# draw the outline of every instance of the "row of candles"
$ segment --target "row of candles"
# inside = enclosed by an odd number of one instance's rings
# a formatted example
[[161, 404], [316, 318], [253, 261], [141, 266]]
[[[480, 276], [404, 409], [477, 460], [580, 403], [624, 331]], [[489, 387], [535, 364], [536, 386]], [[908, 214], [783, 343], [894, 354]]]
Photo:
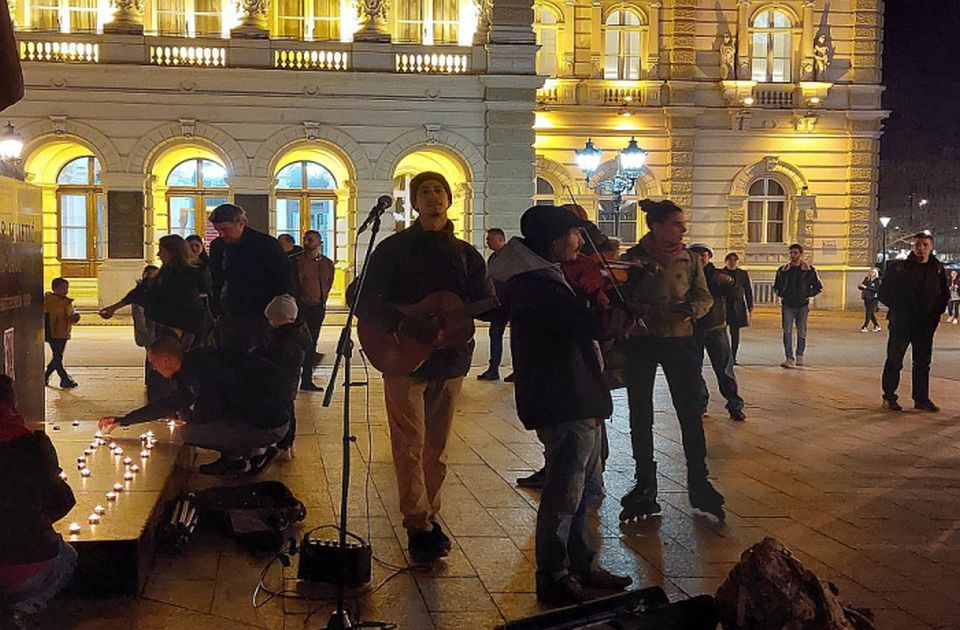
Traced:
[[[107, 445], [113, 456], [124, 464], [125, 468], [123, 478], [125, 482], [131, 482], [141, 470], [141, 465], [135, 463], [131, 456], [123, 457], [124, 452], [121, 446], [114, 442], [108, 444], [102, 432], [97, 431], [94, 439], [81, 455], [77, 457], [77, 466], [80, 476], [85, 479], [91, 477], [92, 472], [88, 466], [88, 458], [94, 454], [97, 448]], [[140, 453], [141, 461], [149, 458], [156, 443], [156, 439], [152, 431], [139, 435], [142, 449]], [[100, 523], [107, 510], [104, 506], [97, 504], [88, 518], [89, 525], [96, 525]], [[107, 502], [115, 502], [125, 487], [124, 483], [118, 482], [105, 495]], [[78, 537], [83, 527], [77, 522], [71, 522], [68, 527], [68, 531], [72, 538]], [[67, 475], [63, 471], [60, 476], [66, 481]]]

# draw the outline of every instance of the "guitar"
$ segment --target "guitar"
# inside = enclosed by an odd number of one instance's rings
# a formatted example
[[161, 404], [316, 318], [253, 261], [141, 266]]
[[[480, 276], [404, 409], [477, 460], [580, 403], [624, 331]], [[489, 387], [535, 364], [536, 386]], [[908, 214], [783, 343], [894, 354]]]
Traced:
[[475, 334], [474, 316], [496, 307], [498, 302], [493, 296], [468, 305], [457, 295], [448, 291], [436, 291], [415, 304], [390, 305], [401, 315], [400, 327], [394, 331], [389, 331], [376, 323], [360, 318], [357, 326], [361, 347], [372, 365], [385, 376], [401, 376], [411, 374], [423, 364], [435, 350], [461, 346], [469, 342]]

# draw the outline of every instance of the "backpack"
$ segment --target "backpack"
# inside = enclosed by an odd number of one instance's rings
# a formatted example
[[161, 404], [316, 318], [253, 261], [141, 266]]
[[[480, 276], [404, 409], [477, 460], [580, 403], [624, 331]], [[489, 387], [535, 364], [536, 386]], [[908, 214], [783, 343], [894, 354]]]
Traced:
[[306, 518], [306, 508], [283, 483], [276, 481], [264, 481], [229, 487], [217, 487], [197, 492], [194, 501], [198, 512], [199, 524], [217, 529], [223, 534], [236, 540], [243, 548], [252, 553], [263, 551], [276, 551], [282, 546], [287, 530]]

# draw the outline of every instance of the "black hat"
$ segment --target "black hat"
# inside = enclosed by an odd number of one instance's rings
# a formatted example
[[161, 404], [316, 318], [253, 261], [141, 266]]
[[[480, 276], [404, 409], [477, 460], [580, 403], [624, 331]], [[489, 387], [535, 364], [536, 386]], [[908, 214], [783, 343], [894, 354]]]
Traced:
[[700, 243], [691, 244], [688, 248], [691, 251], [695, 253], [708, 253], [712, 258], [713, 254], [713, 250], [708, 246], [704, 244]]
[[547, 245], [551, 242], [564, 236], [572, 229], [588, 227], [589, 223], [567, 209], [554, 206], [538, 205], [532, 207], [525, 211], [521, 218], [521, 232], [525, 239], [536, 249]]
[[448, 201], [453, 202], [453, 195], [450, 185], [444, 176], [440, 173], [429, 171], [418, 173], [411, 181], [410, 186], [410, 194], [415, 199], [418, 188], [424, 183], [431, 180], [439, 182], [444, 188], [448, 196]]

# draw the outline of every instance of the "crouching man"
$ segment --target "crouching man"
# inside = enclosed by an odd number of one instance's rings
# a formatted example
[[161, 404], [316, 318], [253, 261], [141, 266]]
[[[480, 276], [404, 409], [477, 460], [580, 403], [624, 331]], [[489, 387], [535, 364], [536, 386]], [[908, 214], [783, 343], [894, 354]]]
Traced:
[[175, 387], [171, 393], [123, 416], [101, 418], [99, 425], [101, 430], [109, 432], [118, 426], [127, 426], [177, 415], [187, 423], [180, 429], [183, 443], [221, 452], [220, 460], [200, 466], [201, 473], [219, 475], [257, 474], [274, 457], [275, 446], [286, 434], [290, 425], [290, 407], [287, 403], [284, 372], [266, 360], [247, 353], [208, 348], [196, 348], [186, 353], [174, 337], [162, 337], [148, 347], [148, 358], [155, 369], [165, 378], [173, 380]]
[[596, 565], [596, 545], [588, 531], [587, 512], [601, 486], [601, 424], [612, 412], [612, 400], [602, 378], [598, 340], [606, 338], [612, 314], [574, 292], [561, 270], [561, 262], [576, 260], [582, 243], [579, 231], [586, 223], [569, 211], [554, 207], [536, 206], [526, 211], [521, 220], [522, 239], [513, 238], [490, 265], [490, 275], [495, 281], [504, 283], [503, 302], [509, 312], [518, 415], [526, 428], [534, 430], [545, 448], [545, 479], [536, 525], [537, 597], [549, 604], [566, 605], [584, 600], [584, 589], [619, 590], [631, 585], [633, 579], [612, 574]]

